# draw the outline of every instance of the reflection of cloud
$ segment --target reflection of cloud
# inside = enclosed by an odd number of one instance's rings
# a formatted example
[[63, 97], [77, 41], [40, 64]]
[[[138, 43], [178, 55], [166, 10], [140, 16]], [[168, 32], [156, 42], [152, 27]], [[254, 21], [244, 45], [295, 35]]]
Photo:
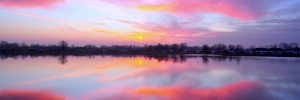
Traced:
[[[137, 73], [145, 70], [149, 70], [163, 68], [168, 68], [167, 63], [159, 63], [152, 61], [148, 60], [145, 58], [139, 58], [135, 59], [116, 59], [115, 58], [114, 63], [110, 62], [106, 62], [103, 64], [98, 66], [90, 67], [86, 67], [82, 68], [82, 66], [78, 66], [80, 67], [79, 69], [75, 69], [70, 72], [63, 73], [59, 75], [55, 75], [47, 77], [41, 79], [31, 80], [19, 83], [18, 85], [30, 85], [42, 83], [51, 81], [56, 80], [72, 78], [80, 78], [90, 76], [98, 76], [102, 79], [100, 80], [105, 80], [118, 79], [123, 77], [124, 76], [126, 77], [131, 75], [131, 73]], [[124, 71], [121, 71], [123, 73], [120, 73], [120, 68], [121, 69], [124, 69]]]
[[143, 100], [142, 97], [136, 96], [130, 92], [132, 92], [132, 89], [131, 89], [127, 87], [121, 87], [123, 88], [113, 89], [100, 89], [88, 94], [81, 98], [84, 100]]
[[[92, 95], [91, 95], [86, 98], [93, 99], [101, 99], [113, 100], [130, 98], [141, 99], [148, 99], [150, 98], [160, 100], [266, 100], [271, 99], [271, 97], [267, 92], [264, 87], [260, 84], [255, 82], [246, 81], [242, 81], [230, 85], [219, 88], [207, 88], [203, 89], [199, 88], [197, 89], [193, 88], [179, 87], [169, 86], [171, 87], [142, 87], [135, 89], [118, 89], [118, 91], [107, 90], [97, 91]], [[103, 94], [100, 97], [99, 94]]]
[[[195, 66], [196, 65], [184, 63], [160, 62], [153, 60], [149, 60], [146, 58], [140, 58], [138, 57], [134, 59], [130, 58], [115, 59], [112, 61], [104, 62], [97, 66], [84, 66], [86, 67], [78, 66], [68, 66], [73, 68], [69, 71], [65, 70], [63, 73], [56, 75], [50, 76], [38, 79], [24, 81], [17, 84], [18, 85], [30, 85], [46, 83], [51, 81], [55, 81], [59, 80], [79, 78], [90, 77], [98, 77], [97, 81], [101, 83], [116, 82], [125, 81], [139, 78], [145, 82], [152, 79], [153, 77], [158, 78], [161, 76], [165, 77], [163, 81], [167, 81], [166, 84], [179, 84], [186, 83], [191, 81], [195, 83], [187, 85], [196, 85], [196, 83], [199, 83], [206, 87], [217, 86], [221, 85], [225, 83], [230, 83], [233, 81], [237, 81], [241, 79], [240, 74], [232, 70], [208, 70], [204, 67], [199, 67], [199, 65]], [[217, 82], [213, 84], [211, 82]], [[230, 80], [227, 79], [230, 78]]]
[[0, 6], [8, 7], [17, 8], [44, 8], [54, 6], [52, 5], [65, 1], [63, 0], [0, 0]]
[[78, 78], [91, 75], [97, 75], [102, 73], [97, 72], [100, 70], [96, 70], [92, 68], [91, 69], [87, 68], [89, 69], [80, 70], [82, 71], [77, 71], [66, 73], [59, 75], [50, 76], [45, 78], [35, 80], [31, 80], [19, 83], [19, 85], [31, 85], [40, 83], [47, 82], [55, 80], [63, 79], [74, 78]]
[[5, 91], [0, 91], [0, 99], [3, 100], [63, 100], [67, 99], [65, 97], [54, 94], [48, 91], [35, 91], [19, 90], [3, 90]]
[[262, 86], [261, 85], [254, 82], [239, 82], [234, 84], [220, 88], [206, 89], [197, 89], [187, 88], [175, 87], [159, 88], [155, 88], [147, 87], [138, 89], [136, 92], [139, 95], [150, 96], [154, 96], [165, 97], [169, 99], [176, 100], [182, 100], [186, 99], [193, 100], [219, 100], [219, 99], [224, 100], [256, 100], [261, 99], [265, 97], [265, 92], [266, 92]]

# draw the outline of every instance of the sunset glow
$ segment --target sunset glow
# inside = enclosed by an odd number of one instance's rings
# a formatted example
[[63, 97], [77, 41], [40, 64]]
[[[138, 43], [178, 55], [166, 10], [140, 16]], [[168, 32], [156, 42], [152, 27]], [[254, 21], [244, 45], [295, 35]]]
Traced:
[[0, 0], [0, 100], [300, 100], [300, 83], [299, 79], [300, 67], [300, 0]]
[[144, 40], [144, 36], [140, 35], [138, 35], [137, 38], [139, 40]]
[[300, 42], [298, 33], [299, 29], [295, 26], [299, 26], [299, 0], [218, 0], [128, 0], [91, 0], [87, 1], [81, 0], [0, 0], [0, 14], [1, 18], [0, 29], [0, 40], [17, 42], [36, 43], [51, 44], [56, 43], [61, 40], [65, 40], [73, 44], [111, 44], [146, 44], [169, 43], [176, 43], [185, 42], [192, 45], [199, 44], [227, 43], [244, 44], [253, 44], [260, 43], [265, 44], [283, 42]]

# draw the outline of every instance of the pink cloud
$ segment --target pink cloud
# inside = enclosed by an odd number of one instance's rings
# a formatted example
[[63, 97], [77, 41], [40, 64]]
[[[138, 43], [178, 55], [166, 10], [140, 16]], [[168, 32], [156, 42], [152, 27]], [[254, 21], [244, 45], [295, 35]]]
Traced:
[[129, 21], [123, 20], [116, 20], [122, 23], [129, 24], [127, 25], [132, 25], [133, 27], [147, 31], [149, 32], [147, 33], [151, 33], [153, 34], [157, 33], [161, 34], [159, 36], [177, 37], [199, 37], [203, 35], [201, 34], [206, 34], [210, 32], [210, 30], [202, 28], [196, 28], [184, 27], [186, 26], [185, 23], [181, 22], [179, 22], [177, 21], [179, 20], [170, 18], [170, 23], [169, 21], [167, 25], [163, 25], [152, 23], [141, 23]]
[[[213, 13], [220, 14], [234, 18], [241, 20], [253, 20], [258, 19], [262, 17], [266, 14], [268, 9], [272, 3], [272, 2], [276, 2], [278, 1], [268, 0], [187, 0], [154, 0], [157, 2], [151, 2], [151, 3], [139, 0], [130, 0], [132, 1], [127, 1], [125, 6], [130, 7], [136, 7], [142, 11], [149, 12], [162, 12], [174, 14], [179, 15], [189, 16], [194, 14], [203, 13]], [[111, 3], [120, 4], [121, 1], [124, 2], [123, 0], [110, 0]]]
[[46, 8], [54, 6], [55, 4], [63, 2], [65, 0], [0, 0], [0, 6], [8, 7], [17, 8]]
[[63, 23], [64, 21], [64, 20], [52, 18], [50, 17], [40, 15], [32, 13], [28, 13], [22, 12], [15, 10], [10, 10], [7, 12], [20, 16], [28, 17], [41, 20], [44, 20], [48, 22], [54, 22]]

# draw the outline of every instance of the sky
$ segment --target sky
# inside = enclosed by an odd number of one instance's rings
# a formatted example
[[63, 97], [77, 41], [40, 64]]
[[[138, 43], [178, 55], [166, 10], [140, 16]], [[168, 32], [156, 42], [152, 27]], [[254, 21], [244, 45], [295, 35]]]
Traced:
[[64, 40], [72, 44], [80, 45], [89, 44], [103, 45], [126, 44], [133, 44], [138, 45], [164, 43], [162, 44], [179, 43], [187, 43], [190, 45], [196, 45], [222, 43], [229, 44], [260, 45], [287, 42], [300, 42], [300, 0], [0, 0], [0, 40], [12, 42], [38, 43], [43, 44], [55, 44], [59, 41]]

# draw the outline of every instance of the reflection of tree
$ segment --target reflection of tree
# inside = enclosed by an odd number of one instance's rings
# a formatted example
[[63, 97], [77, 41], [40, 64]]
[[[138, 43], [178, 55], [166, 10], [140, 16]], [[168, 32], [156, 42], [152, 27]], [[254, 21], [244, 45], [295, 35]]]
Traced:
[[208, 64], [209, 61], [208, 56], [202, 56], [202, 60], [204, 64]]
[[60, 64], [66, 64], [67, 62], [67, 57], [64, 55], [62, 55], [58, 57], [58, 60]]
[[147, 57], [157, 59], [159, 62], [164, 61], [168, 62], [169, 61], [176, 62], [174, 63], [181, 62], [185, 62], [187, 58], [186, 56], [180, 55], [166, 55], [164, 56], [145, 56]]
[[[130, 57], [128, 58], [142, 57], [150, 60], [152, 59], [156, 60], [160, 62], [168, 62], [181, 63], [185, 62], [189, 59], [196, 58], [202, 58], [202, 60], [204, 64], [208, 64], [210, 60], [211, 61], [223, 62], [226, 61], [235, 61], [238, 63], [239, 63], [241, 58], [240, 57], [224, 56], [218, 56], [200, 55], [186, 55], [182, 54], [184, 55], [99, 55], [99, 57], [104, 57], [108, 56], [117, 57]], [[0, 55], [0, 60], [4, 60], [9, 58], [16, 59], [23, 59], [21, 60], [28, 58], [28, 57], [32, 58], [41, 57], [38, 55], [30, 55], [14, 56], [4, 55]], [[67, 56], [69, 55], [56, 55], [53, 57], [57, 57], [60, 64], [65, 64], [69, 61], [67, 61]], [[98, 56], [96, 55], [92, 55], [94, 56], [89, 55], [87, 56], [77, 56], [80, 57], [87, 57], [90, 59], [94, 59], [95, 56]]]

